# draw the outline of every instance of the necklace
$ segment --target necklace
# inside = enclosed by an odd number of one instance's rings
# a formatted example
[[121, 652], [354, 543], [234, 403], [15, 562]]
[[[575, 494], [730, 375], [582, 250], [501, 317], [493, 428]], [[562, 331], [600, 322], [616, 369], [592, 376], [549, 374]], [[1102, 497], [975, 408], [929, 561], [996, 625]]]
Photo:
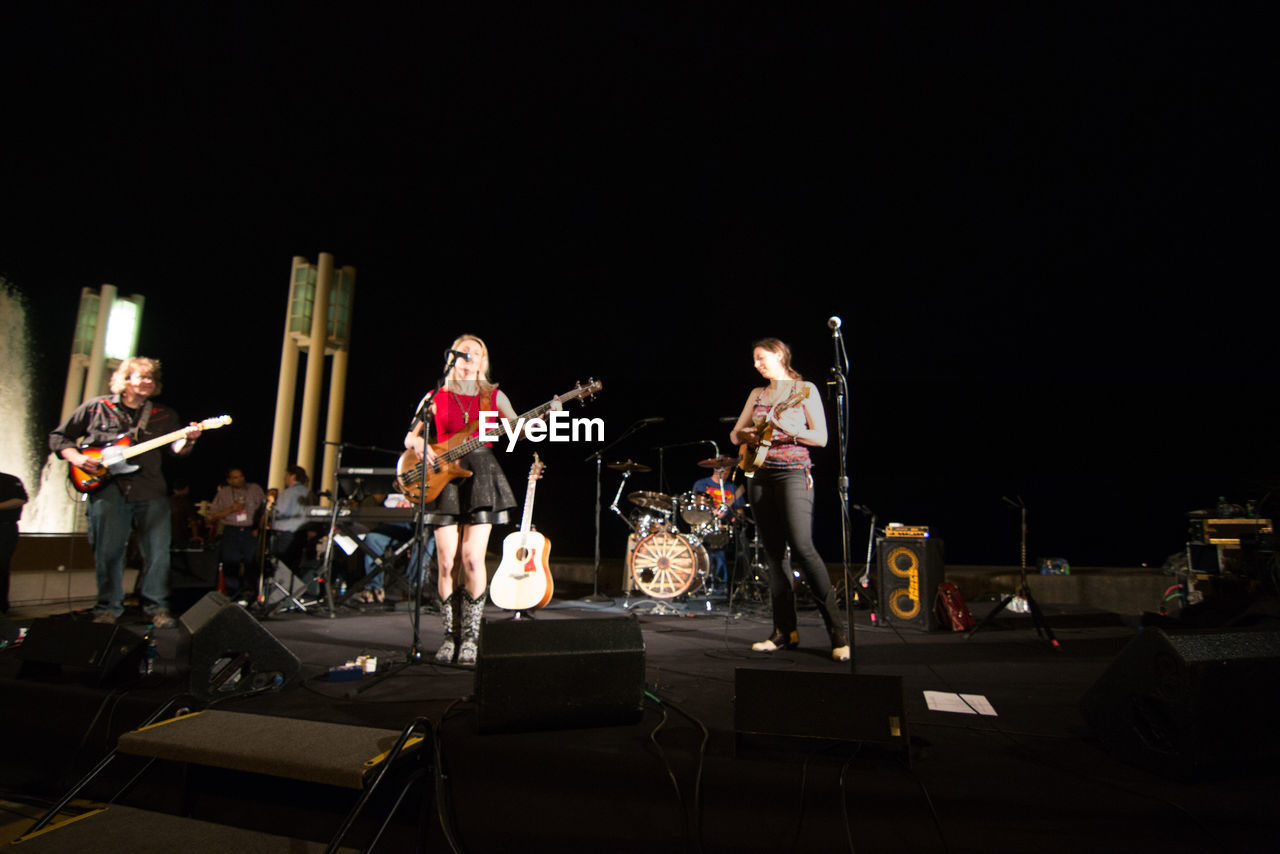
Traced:
[[471, 406], [478, 402], [479, 393], [477, 392], [468, 400], [460, 394], [455, 393], [455, 397], [458, 402], [464, 421], [464, 425], [469, 425]]

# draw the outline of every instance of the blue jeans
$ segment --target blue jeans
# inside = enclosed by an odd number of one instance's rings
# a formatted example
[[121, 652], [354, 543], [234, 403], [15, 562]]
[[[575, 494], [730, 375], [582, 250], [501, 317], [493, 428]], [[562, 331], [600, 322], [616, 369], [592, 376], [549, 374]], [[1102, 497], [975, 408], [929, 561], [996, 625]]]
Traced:
[[90, 497], [87, 512], [89, 539], [94, 552], [98, 596], [95, 611], [119, 617], [123, 612], [123, 573], [127, 547], [132, 531], [136, 525], [144, 563], [141, 593], [144, 600], [144, 611], [149, 614], [168, 610], [171, 530], [170, 507], [166, 497], [136, 502], [127, 502], [115, 484], [109, 484]]
[[[414, 535], [410, 525], [382, 525], [377, 529], [364, 537], [364, 543], [380, 555], [386, 552], [388, 548], [400, 544]], [[363, 589], [372, 590], [379, 590], [383, 588], [384, 582], [382, 569], [377, 569], [372, 557], [366, 554], [364, 558], [364, 575], [376, 574]], [[423, 563], [419, 558], [417, 544], [411, 548], [408, 566], [404, 572], [405, 579], [411, 584], [417, 583], [423, 569]], [[433, 537], [428, 537], [426, 553], [428, 561], [435, 550]]]

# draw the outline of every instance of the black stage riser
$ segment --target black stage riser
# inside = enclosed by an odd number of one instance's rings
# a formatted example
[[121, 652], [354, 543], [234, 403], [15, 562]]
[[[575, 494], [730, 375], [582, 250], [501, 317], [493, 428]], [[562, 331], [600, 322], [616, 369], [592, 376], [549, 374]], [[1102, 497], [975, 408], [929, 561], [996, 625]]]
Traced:
[[906, 747], [908, 741], [902, 678], [898, 676], [739, 668], [735, 672], [734, 727], [737, 734], [878, 743]]

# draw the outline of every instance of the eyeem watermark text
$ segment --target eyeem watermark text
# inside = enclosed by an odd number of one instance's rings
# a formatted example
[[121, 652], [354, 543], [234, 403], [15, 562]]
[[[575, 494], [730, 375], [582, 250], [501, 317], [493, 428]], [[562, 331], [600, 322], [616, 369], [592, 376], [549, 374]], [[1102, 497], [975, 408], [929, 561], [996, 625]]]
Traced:
[[543, 419], [526, 420], [522, 417], [517, 419], [514, 425], [494, 412], [484, 410], [480, 413], [478, 438], [483, 442], [499, 442], [503, 433], [508, 439], [507, 451], [511, 452], [521, 436], [535, 443], [546, 441], [557, 442], [604, 441], [604, 426], [602, 418], [574, 418], [562, 410], [555, 410]]

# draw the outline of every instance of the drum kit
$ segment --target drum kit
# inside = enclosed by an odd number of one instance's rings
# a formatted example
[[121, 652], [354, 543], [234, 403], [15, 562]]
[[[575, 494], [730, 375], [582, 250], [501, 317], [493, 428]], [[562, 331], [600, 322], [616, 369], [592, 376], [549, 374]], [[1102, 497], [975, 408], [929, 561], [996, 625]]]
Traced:
[[[631, 474], [651, 472], [651, 467], [630, 460], [607, 465], [611, 469], [622, 472], [622, 478], [610, 508], [631, 530], [623, 589], [629, 594], [634, 588], [656, 600], [666, 600], [708, 589], [710, 562], [708, 551], [722, 549], [751, 522], [750, 516], [739, 509], [722, 515], [710, 495], [691, 491], [678, 495], [649, 491], [632, 491], [626, 495], [633, 508], [625, 514], [618, 504]], [[703, 469], [730, 468], [737, 464], [737, 457], [718, 456], [698, 462]], [[763, 566], [753, 575], [763, 578]]]

